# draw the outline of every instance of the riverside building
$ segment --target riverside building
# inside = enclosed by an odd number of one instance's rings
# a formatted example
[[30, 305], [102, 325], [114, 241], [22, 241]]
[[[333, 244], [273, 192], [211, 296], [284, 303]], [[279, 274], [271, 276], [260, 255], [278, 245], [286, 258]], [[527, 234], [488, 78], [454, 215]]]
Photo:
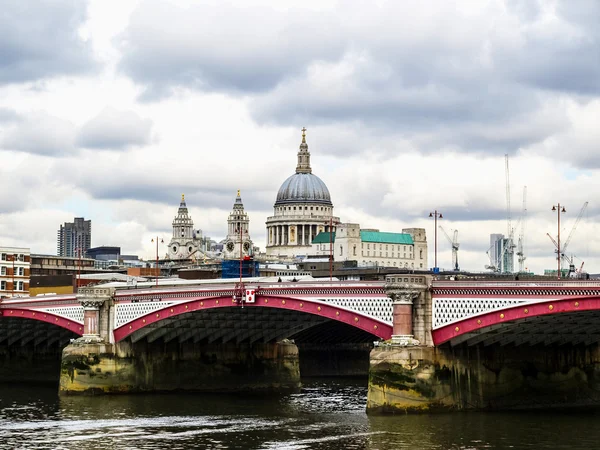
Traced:
[[29, 292], [30, 278], [30, 273], [31, 261], [29, 248], [5, 247], [0, 247], [0, 298], [19, 296], [27, 296]]

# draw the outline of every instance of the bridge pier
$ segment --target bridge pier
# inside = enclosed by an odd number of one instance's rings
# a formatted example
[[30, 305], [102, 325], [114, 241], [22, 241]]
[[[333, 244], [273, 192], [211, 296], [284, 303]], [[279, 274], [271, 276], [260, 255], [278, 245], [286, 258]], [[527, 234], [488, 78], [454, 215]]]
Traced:
[[[401, 276], [390, 276], [386, 281], [386, 292], [394, 302], [394, 335], [391, 340], [375, 347], [370, 354], [369, 386], [367, 402], [367, 414], [391, 414], [424, 413], [440, 411], [536, 409], [600, 406], [600, 344], [568, 344], [502, 345], [498, 343], [461, 343], [453, 346], [449, 343], [434, 347], [431, 335], [431, 323], [432, 293], [427, 282], [418, 285], [404, 282]], [[412, 300], [412, 310], [407, 310], [409, 296]], [[410, 325], [407, 319], [409, 315], [413, 319]], [[554, 307], [545, 307], [550, 312]], [[414, 339], [409, 335], [414, 332]]]
[[111, 332], [114, 310], [114, 291], [98, 287], [81, 289], [78, 298], [84, 309], [84, 331], [82, 337], [74, 340], [63, 350], [59, 393], [64, 394], [96, 394], [173, 391], [181, 390], [215, 392], [258, 391], [294, 391], [300, 388], [300, 375], [298, 349], [293, 342], [285, 340], [277, 343], [255, 344], [236, 343], [208, 344], [174, 340], [168, 342], [158, 341], [149, 343], [146, 339], [135, 343], [128, 339], [115, 343]]

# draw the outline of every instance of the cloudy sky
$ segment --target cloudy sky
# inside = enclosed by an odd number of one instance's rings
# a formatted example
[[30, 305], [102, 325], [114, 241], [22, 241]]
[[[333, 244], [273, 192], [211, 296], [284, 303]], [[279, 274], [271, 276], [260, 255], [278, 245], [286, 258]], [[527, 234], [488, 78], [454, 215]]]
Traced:
[[[93, 221], [92, 245], [121, 245], [122, 252], [154, 259], [153, 235], [169, 239], [180, 196], [184, 192], [195, 226], [217, 240], [222, 239], [237, 189], [241, 189], [254, 241], [264, 249], [266, 216], [271, 215], [278, 187], [295, 169], [301, 127], [306, 127], [313, 172], [326, 182], [340, 219], [385, 231], [399, 231], [404, 227], [426, 227], [433, 259], [434, 224], [428, 213], [441, 210], [446, 231], [458, 230], [462, 268], [485, 271], [490, 234], [508, 232], [505, 157], [509, 154], [511, 215], [516, 237], [521, 233], [524, 189], [526, 185], [525, 267], [536, 272], [555, 267], [554, 246], [546, 234], [557, 235], [557, 215], [550, 210], [558, 202], [568, 210], [561, 218], [561, 239], [565, 242], [585, 201], [589, 202], [567, 250], [592, 273], [600, 272], [600, 40], [600, 3], [596, 0], [500, 0], [444, 1], [322, 0], [297, 2], [277, 1], [89, 0], [4, 1], [0, 16], [0, 246], [29, 246], [33, 253], [55, 254], [58, 225], [79, 215]], [[450, 242], [438, 233], [438, 266], [451, 267]]]

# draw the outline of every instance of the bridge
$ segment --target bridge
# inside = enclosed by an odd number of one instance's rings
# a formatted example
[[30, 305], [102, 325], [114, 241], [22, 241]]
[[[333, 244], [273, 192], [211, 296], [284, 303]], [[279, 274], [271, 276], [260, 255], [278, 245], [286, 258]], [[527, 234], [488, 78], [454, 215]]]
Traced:
[[600, 341], [600, 283], [596, 281], [533, 281], [434, 281], [432, 287], [433, 310], [432, 327], [433, 343], [437, 346], [447, 343], [454, 346], [464, 343], [470, 346], [481, 344], [487, 346], [498, 343], [502, 346], [511, 345], [577, 345], [582, 344], [587, 346]]
[[[331, 339], [330, 330], [324, 324], [338, 331], [337, 339], [365, 342], [390, 338], [392, 333], [392, 301], [386, 296], [383, 283], [370, 282], [302, 283], [263, 283], [257, 281], [245, 284], [246, 293], [236, 299], [236, 282], [204, 283], [195, 286], [177, 285], [153, 287], [151, 282], [133, 289], [124, 283], [116, 283], [81, 289], [79, 294], [8, 299], [0, 303], [0, 343], [7, 341], [11, 345], [18, 342], [22, 345], [34, 339], [37, 344], [44, 342], [67, 341], [73, 337], [102, 335], [112, 344], [128, 339], [135, 343], [141, 340], [169, 342], [174, 339], [181, 343], [187, 340], [227, 343], [232, 342], [271, 342], [283, 339], [313, 335], [313, 339]], [[105, 330], [100, 331], [102, 318], [98, 311], [108, 302]]]
[[[82, 288], [76, 295], [51, 295], [3, 300], [0, 304], [0, 367], [0, 378], [30, 376], [38, 367], [59, 372], [61, 393], [151, 392], [173, 390], [247, 390], [300, 387], [300, 369], [320, 375], [333, 373], [356, 374], [369, 372], [368, 412], [531, 407], [563, 405], [600, 405], [600, 282], [579, 280], [558, 281], [438, 280], [423, 274], [387, 275], [386, 282], [328, 281], [273, 282], [262, 279], [247, 279], [243, 285], [227, 280], [209, 281], [167, 280], [156, 286], [150, 283], [133, 286], [117, 282]], [[53, 370], [47, 360], [59, 361]], [[26, 364], [15, 371], [14, 364]]]

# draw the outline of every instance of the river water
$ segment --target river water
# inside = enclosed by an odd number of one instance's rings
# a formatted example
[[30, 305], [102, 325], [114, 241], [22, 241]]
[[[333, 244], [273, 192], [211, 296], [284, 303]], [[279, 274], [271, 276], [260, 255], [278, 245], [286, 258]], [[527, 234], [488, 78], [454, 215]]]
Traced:
[[99, 397], [59, 397], [55, 387], [9, 386], [0, 384], [0, 448], [15, 449], [27, 448], [46, 449], [260, 449], [268, 450], [339, 449], [581, 449], [600, 449], [600, 412], [459, 413], [428, 415], [374, 417], [365, 415], [366, 380], [329, 379], [325, 380], [306, 380], [301, 393], [276, 396], [258, 396], [189, 394], [139, 395]]

